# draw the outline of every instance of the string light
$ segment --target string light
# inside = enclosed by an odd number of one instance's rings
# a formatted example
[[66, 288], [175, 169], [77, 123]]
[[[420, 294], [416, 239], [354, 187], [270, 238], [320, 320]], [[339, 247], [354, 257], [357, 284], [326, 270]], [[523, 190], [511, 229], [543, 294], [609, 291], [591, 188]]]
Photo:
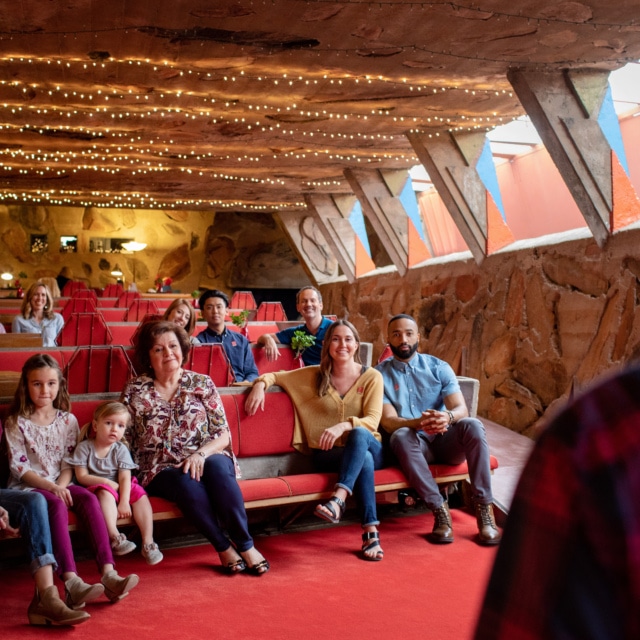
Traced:
[[[67, 175], [97, 172], [113, 175], [129, 174], [135, 176], [158, 173], [204, 177], [208, 181], [228, 181], [267, 187], [296, 188], [283, 178], [256, 177], [253, 166], [268, 167], [270, 162], [291, 162], [294, 166], [312, 158], [315, 165], [324, 161], [349, 165], [393, 163], [397, 166], [412, 166], [417, 161], [403, 133], [362, 132], [357, 128], [346, 130], [350, 123], [377, 121], [390, 123], [393, 128], [410, 125], [421, 132], [431, 127], [458, 128], [466, 116], [454, 120], [433, 113], [420, 118], [408, 113], [402, 114], [386, 108], [369, 109], [364, 104], [361, 111], [299, 108], [295, 88], [338, 86], [367, 94], [378, 85], [400, 85], [419, 99], [458, 91], [491, 99], [513, 100], [512, 92], [481, 87], [434, 86], [379, 76], [320, 76], [249, 74], [242, 70], [235, 74], [218, 74], [182, 68], [168, 62], [160, 64], [140, 59], [118, 60], [112, 59], [91, 63], [78, 59], [17, 58], [10, 56], [0, 60], [8, 64], [21, 64], [35, 76], [41, 64], [66, 71], [60, 79], [48, 71], [46, 82], [30, 82], [27, 72], [20, 75], [24, 79], [0, 80], [0, 124], [0, 129], [34, 132], [45, 137], [66, 135], [92, 141], [88, 149], [23, 151], [19, 149], [0, 149], [0, 166], [5, 174], [63, 177]], [[220, 155], [202, 148], [188, 150], [160, 133], [154, 138], [146, 139], [116, 125], [116, 121], [161, 120], [167, 116], [183, 118], [187, 121], [204, 120], [208, 126], [243, 128], [249, 134], [256, 131], [269, 133], [271, 142], [282, 138], [285, 148], [275, 153], [245, 153]], [[131, 89], [129, 82], [114, 86], [111, 77], [124, 77], [110, 70], [114, 65], [173, 74], [177, 77], [188, 74], [220, 84], [242, 83], [244, 89], [252, 83], [283, 87], [283, 96], [271, 89], [262, 103], [246, 103], [210, 93], [186, 91], [182, 88], [164, 88], [151, 94]], [[299, 208], [303, 203], [280, 202], [270, 205], [235, 201], [164, 199], [161, 203], [152, 199], [129, 195], [125, 198], [95, 192], [62, 196], [36, 190], [27, 196], [35, 202], [79, 203], [85, 206], [136, 206], [142, 203], [149, 207], [212, 207], [258, 210]], [[334, 141], [338, 143], [380, 141], [405, 147], [404, 151], [380, 153], [357, 147], [350, 149], [326, 146]], [[109, 73], [109, 86], [94, 82], [94, 89], [80, 88], [69, 76], [77, 77], [90, 68]], [[307, 188], [344, 187], [344, 181], [308, 181]], [[249, 171], [222, 171], [214, 166], [218, 162], [232, 162], [240, 167], [247, 166]], [[40, 102], [24, 106], [14, 98], [27, 92]], [[303, 149], [287, 150], [286, 145], [304, 139]], [[5, 200], [16, 198], [16, 194], [6, 191]], [[331, 123], [332, 131], [323, 128], [324, 122]], [[104, 126], [107, 119], [113, 121], [113, 126]], [[264, 90], [257, 88], [255, 94], [264, 94]]]

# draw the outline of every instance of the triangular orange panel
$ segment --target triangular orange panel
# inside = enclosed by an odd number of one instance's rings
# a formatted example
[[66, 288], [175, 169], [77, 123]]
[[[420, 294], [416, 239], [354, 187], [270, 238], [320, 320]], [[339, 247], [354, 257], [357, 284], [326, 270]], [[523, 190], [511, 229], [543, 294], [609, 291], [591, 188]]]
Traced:
[[612, 180], [613, 202], [613, 209], [611, 213], [610, 228], [611, 232], [618, 230], [640, 219], [640, 201], [630, 181], [615, 152], [611, 150]]
[[358, 237], [354, 233], [355, 241], [355, 274], [356, 278], [375, 270], [376, 266], [370, 257], [367, 251]]
[[407, 266], [412, 267], [432, 257], [428, 249], [411, 219], [407, 217], [408, 233], [408, 251]]
[[486, 255], [489, 255], [514, 241], [515, 239], [511, 231], [505, 222], [498, 208], [489, 192], [487, 192], [486, 208], [487, 210], [487, 228], [486, 251]]

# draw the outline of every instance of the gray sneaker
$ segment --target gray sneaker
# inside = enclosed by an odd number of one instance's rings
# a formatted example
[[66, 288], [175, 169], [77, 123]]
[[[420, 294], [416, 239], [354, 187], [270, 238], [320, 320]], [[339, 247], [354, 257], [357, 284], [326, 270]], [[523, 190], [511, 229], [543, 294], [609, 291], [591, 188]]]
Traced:
[[144, 544], [141, 552], [146, 561], [148, 565], [153, 565], [157, 564], [163, 560], [163, 555], [159, 549], [157, 544], [155, 542], [148, 544]]
[[121, 556], [129, 553], [135, 550], [137, 546], [133, 542], [128, 540], [124, 534], [120, 533], [111, 539], [111, 546], [113, 554], [117, 556]]

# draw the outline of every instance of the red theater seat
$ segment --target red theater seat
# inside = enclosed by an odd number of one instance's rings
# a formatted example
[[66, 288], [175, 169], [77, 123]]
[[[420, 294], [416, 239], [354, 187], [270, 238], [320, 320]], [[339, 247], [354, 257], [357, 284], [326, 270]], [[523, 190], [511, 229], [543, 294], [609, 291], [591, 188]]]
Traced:
[[229, 307], [232, 309], [240, 309], [255, 310], [257, 306], [252, 292], [248, 291], [235, 291], [231, 299]]
[[86, 283], [82, 281], [68, 281], [64, 286], [61, 293], [61, 297], [70, 297], [77, 291], [83, 289], [87, 289]]
[[231, 385], [234, 380], [234, 374], [225, 351], [221, 344], [204, 344], [190, 349], [189, 355], [187, 361], [184, 366], [186, 369], [205, 374], [210, 376], [217, 387], [225, 387]]
[[101, 297], [109, 297], [118, 298], [124, 291], [123, 286], [119, 284], [109, 284], [103, 289]]
[[279, 357], [275, 360], [271, 361], [267, 359], [265, 349], [261, 347], [257, 347], [252, 346], [252, 352], [260, 375], [267, 373], [282, 371], [288, 371], [299, 368], [305, 365], [300, 359], [295, 357], [294, 351], [288, 346], [283, 346], [278, 347]]
[[121, 393], [127, 381], [136, 374], [132, 364], [122, 346], [86, 346], [78, 347], [63, 371], [68, 385], [69, 393], [77, 394], [116, 392]]
[[91, 313], [96, 312], [97, 308], [94, 298], [88, 297], [77, 297], [73, 296], [65, 304], [61, 312], [61, 314], [66, 322], [68, 320], [72, 313]]
[[145, 316], [152, 315], [160, 315], [159, 309], [155, 301], [150, 299], [137, 298], [131, 302], [125, 315], [124, 320], [126, 322], [140, 322]]
[[113, 340], [112, 335], [102, 315], [98, 312], [94, 311], [93, 313], [72, 313], [57, 337], [57, 345], [64, 346], [101, 345], [111, 344]]
[[141, 297], [139, 292], [135, 291], [124, 291], [118, 298], [115, 306], [119, 308], [123, 308], [123, 307], [128, 309], [133, 301]]
[[148, 322], [162, 320], [163, 316], [159, 313], [151, 313], [144, 316], [136, 328], [131, 337], [130, 341], [131, 345], [135, 346], [142, 326], [143, 325]]
[[95, 302], [97, 307], [97, 295], [94, 289], [79, 289], [74, 291], [71, 297], [78, 299], [86, 298], [91, 299]]
[[287, 321], [287, 317], [281, 302], [262, 302], [257, 310], [255, 321]]

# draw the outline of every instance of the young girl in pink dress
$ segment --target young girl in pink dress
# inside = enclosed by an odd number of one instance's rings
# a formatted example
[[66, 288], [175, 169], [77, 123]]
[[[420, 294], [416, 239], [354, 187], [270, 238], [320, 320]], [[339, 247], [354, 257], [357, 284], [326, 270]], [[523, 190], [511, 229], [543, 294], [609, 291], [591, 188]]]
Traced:
[[72, 455], [64, 458], [74, 468], [77, 482], [98, 496], [110, 537], [112, 550], [115, 555], [123, 555], [134, 550], [137, 546], [117, 529], [117, 519], [133, 517], [140, 530], [142, 538], [142, 555], [151, 566], [158, 563], [164, 558], [153, 538], [153, 511], [147, 494], [130, 472], [138, 467], [133, 461], [128, 447], [122, 440], [130, 421], [129, 410], [120, 402], [105, 401], [96, 408], [92, 421], [84, 426], [80, 433], [80, 441]]
[[[47, 354], [39, 354], [31, 357], [25, 362], [6, 426], [6, 430], [11, 474], [8, 488], [39, 491], [47, 500], [54, 555], [58, 564], [58, 574], [65, 584], [67, 606], [78, 608], [104, 594], [112, 603], [122, 598], [138, 583], [138, 576], [133, 574], [121, 578], [115, 570], [113, 556], [106, 526], [97, 497], [84, 487], [72, 483], [73, 469], [63, 461], [64, 456], [73, 452], [77, 443], [79, 430], [76, 418], [69, 412], [70, 400], [65, 380], [56, 360]], [[78, 576], [68, 529], [68, 508], [73, 509], [89, 537], [101, 576], [101, 583], [88, 585]]]

